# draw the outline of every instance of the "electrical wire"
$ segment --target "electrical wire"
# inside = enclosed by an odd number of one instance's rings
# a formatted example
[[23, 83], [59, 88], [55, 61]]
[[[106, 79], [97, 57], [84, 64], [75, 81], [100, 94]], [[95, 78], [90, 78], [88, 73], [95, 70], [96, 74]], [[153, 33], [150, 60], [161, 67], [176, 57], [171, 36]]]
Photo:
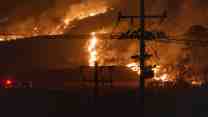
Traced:
[[[147, 40], [147, 42], [150, 41], [162, 43], [169, 43], [182, 44], [194, 46], [208, 46], [208, 38], [207, 40], [199, 39], [193, 39], [186, 37], [188, 36], [180, 35], [182, 36], [179, 35], [175, 36], [167, 36], [167, 38], [166, 38]], [[14, 41], [23, 40], [27, 40], [44, 39], [54, 40], [59, 39], [67, 40], [74, 39], [88, 39], [92, 36], [89, 34], [65, 34], [63, 35], [47, 35], [30, 37], [26, 36], [27, 37], [21, 36], [17, 36], [18, 38]], [[100, 38], [98, 39], [109, 40], [117, 40], [115, 39], [111, 39], [111, 34], [107, 33], [105, 34], [98, 34], [96, 35]], [[4, 35], [6, 39], [10, 40], [9, 39], [10, 36], [14, 38], [15, 35]], [[127, 40], [127, 38], [123, 39], [116, 39], [119, 40]], [[119, 37], [119, 34], [118, 35]]]

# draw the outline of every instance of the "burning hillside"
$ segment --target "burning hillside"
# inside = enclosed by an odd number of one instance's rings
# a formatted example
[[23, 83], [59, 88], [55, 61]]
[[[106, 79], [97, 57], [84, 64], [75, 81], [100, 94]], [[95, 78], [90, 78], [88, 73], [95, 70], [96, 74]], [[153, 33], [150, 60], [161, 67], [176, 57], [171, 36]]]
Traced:
[[[122, 2], [119, 0], [85, 0], [87, 1], [73, 0], [64, 1], [56, 0], [52, 1], [48, 0], [32, 0], [29, 2], [19, 2], [15, 8], [10, 10], [7, 14], [2, 16], [0, 20], [1, 27], [0, 30], [2, 34], [0, 37], [0, 41], [11, 40], [18, 38], [45, 35], [52, 35], [69, 33], [73, 32], [90, 34], [93, 32], [98, 33], [102, 30], [106, 33], [110, 33], [114, 27], [112, 27], [112, 21], [116, 19], [118, 9], [127, 12], [124, 14], [138, 14], [136, 1], [122, 0]], [[158, 25], [154, 22], [147, 22], [147, 28], [161, 30], [169, 34], [183, 34], [187, 31], [186, 35], [184, 36], [187, 41], [185, 44], [168, 43], [148, 42], [147, 52], [153, 55], [151, 59], [146, 63], [149, 64], [156, 65], [154, 71], [156, 74], [154, 80], [160, 80], [167, 81], [167, 79], [175, 79], [182, 76], [185, 79], [203, 79], [207, 77], [207, 67], [206, 55], [202, 53], [208, 48], [195, 45], [193, 41], [189, 42], [188, 40], [198, 39], [198, 38], [205, 39], [208, 37], [206, 28], [194, 29], [192, 28], [188, 31], [186, 30], [195, 24], [207, 24], [206, 13], [203, 16], [202, 13], [207, 11], [206, 6], [207, 2], [200, 1], [180, 0], [163, 0], [154, 2], [151, 0], [147, 0], [147, 13], [159, 13], [165, 9], [168, 13], [168, 17], [164, 24]], [[64, 66], [74, 63], [78, 64], [82, 61], [85, 61], [85, 65], [93, 66], [96, 61], [100, 66], [105, 65], [120, 65], [128, 67], [134, 71], [138, 72], [138, 60], [132, 60], [130, 56], [138, 54], [138, 45], [137, 40], [106, 40], [97, 38], [95, 33], [93, 33], [91, 38], [83, 43], [80, 41], [74, 41], [68, 42], [73, 49], [67, 48], [67, 53], [60, 56], [66, 56], [65, 61], [70, 61], [68, 64], [64, 63]], [[118, 30], [129, 29], [129, 23], [123, 22], [118, 28]], [[74, 48], [78, 49], [84, 53], [84, 55], [77, 52]], [[7, 3], [13, 7], [12, 3]], [[153, 10], [152, 5], [155, 5]], [[187, 20], [188, 17], [191, 20]], [[75, 44], [78, 47], [74, 47]], [[62, 67], [62, 64], [58, 65]], [[127, 5], [129, 9], [126, 8]], [[169, 6], [173, 5], [173, 7]]]
[[[66, 0], [62, 1], [58, 0], [32, 0], [28, 1], [3, 1], [4, 4], [0, 6], [1, 11], [0, 21], [1, 27], [0, 29], [1, 33], [6, 32], [10, 34], [29, 36], [45, 35], [60, 34], [70, 32], [71, 28], [75, 28], [78, 33], [84, 28], [87, 33], [91, 33], [92, 31], [89, 32], [90, 26], [82, 27], [84, 26], [76, 26], [80, 23], [73, 24], [78, 21], [86, 22], [81, 25], [87, 24], [90, 25], [99, 25], [98, 23], [86, 21], [85, 20], [92, 16], [96, 21], [96, 19], [103, 22], [107, 22], [101, 27], [107, 28], [112, 26], [112, 21], [115, 20], [118, 10], [120, 10], [126, 14], [138, 14], [138, 7], [137, 0], [127, 1], [129, 0], [111, 0], [113, 1], [105, 0], [87, 0], [83, 1], [79, 0]], [[164, 24], [164, 25], [159, 26], [161, 29], [165, 29], [167, 32], [175, 34], [183, 32], [188, 29], [191, 25], [196, 24], [207, 24], [207, 18], [206, 14], [207, 8], [206, 6], [207, 2], [205, 1], [173, 0], [162, 0], [158, 1], [146, 0], [146, 11], [148, 14], [155, 13], [160, 13], [166, 9], [168, 13], [168, 18]], [[147, 25], [150, 28], [158, 27], [154, 22]], [[99, 19], [101, 14], [106, 14], [106, 18]], [[185, 21], [187, 17], [190, 20]], [[175, 27], [176, 23], [179, 26]], [[112, 13], [114, 17], [112, 15], [108, 15]], [[3, 11], [8, 11], [6, 12], [2, 12]]]
[[[61, 34], [65, 33], [66, 30], [71, 28], [72, 26], [73, 28], [73, 22], [83, 20], [89, 17], [95, 17], [96, 15], [103, 14], [107, 12], [112, 9], [111, 5], [106, 1], [94, 0], [87, 0], [82, 2], [76, 1], [56, 1], [50, 2], [46, 0], [46, 1], [43, 2], [39, 1], [32, 1], [33, 5], [27, 2], [23, 3], [29, 5], [24, 7], [23, 6], [20, 1], [19, 7], [18, 5], [13, 11], [6, 16], [4, 17], [9, 17], [4, 22], [2, 19], [2, 23], [4, 23], [5, 28], [1, 28], [2, 32], [6, 32], [9, 34], [14, 34], [27, 36], [48, 35], [52, 35]], [[13, 18], [13, 20], [11, 19], [9, 18]], [[40, 5], [41, 3], [41, 6], [37, 6]]]

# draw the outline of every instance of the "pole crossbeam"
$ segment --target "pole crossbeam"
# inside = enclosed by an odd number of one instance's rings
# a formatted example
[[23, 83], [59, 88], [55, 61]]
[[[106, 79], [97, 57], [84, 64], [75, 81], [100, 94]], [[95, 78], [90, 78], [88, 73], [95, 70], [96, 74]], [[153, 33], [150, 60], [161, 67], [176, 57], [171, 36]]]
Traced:
[[161, 15], [162, 14], [154, 15], [144, 15], [143, 17], [141, 16], [132, 16], [128, 15], [130, 16], [126, 15], [122, 15], [122, 14], [123, 13], [119, 12], [118, 20], [127, 19], [139, 19], [143, 18], [148, 19], [152, 19], [165, 18], [167, 17], [167, 12], [165, 12]]

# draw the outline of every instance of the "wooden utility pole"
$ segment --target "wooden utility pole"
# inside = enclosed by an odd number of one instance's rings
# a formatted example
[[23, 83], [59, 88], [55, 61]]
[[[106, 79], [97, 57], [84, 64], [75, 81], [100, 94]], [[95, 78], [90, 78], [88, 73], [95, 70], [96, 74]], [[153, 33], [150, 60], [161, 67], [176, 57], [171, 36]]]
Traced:
[[[139, 52], [140, 56], [139, 55], [140, 65], [140, 73], [141, 73], [139, 77], [139, 83], [140, 89], [139, 87], [140, 101], [140, 106], [141, 104], [140, 113], [141, 117], [145, 116], [144, 115], [144, 103], [145, 85], [145, 77], [147, 74], [147, 67], [145, 66], [145, 62], [146, 58], [148, 55], [145, 51], [145, 39], [146, 41], [149, 35], [150, 37], [154, 35], [154, 33], [146, 31], [145, 28], [145, 23], [146, 19], [152, 19], [165, 18], [166, 16], [166, 12], [162, 15], [145, 15], [145, 0], [140, 0], [139, 5], [140, 9], [139, 10], [140, 12], [139, 16], [123, 16], [121, 12], [119, 13], [119, 17], [118, 19], [119, 21], [123, 19], [130, 19], [131, 23], [135, 20], [133, 19], [139, 19], [140, 23], [140, 26], [138, 30], [136, 31], [133, 31], [133, 34], [129, 33], [129, 31], [126, 33], [121, 34], [121, 36], [116, 36], [115, 39], [118, 38], [118, 39], [127, 38], [135, 38], [139, 40], [140, 48]], [[134, 33], [136, 32], [136, 34]], [[157, 37], [156, 35], [155, 37]], [[113, 36], [112, 38], [114, 38]]]
[[98, 76], [98, 63], [99, 62], [95, 61], [94, 72], [94, 102], [96, 103], [98, 95], [100, 94], [98, 94], [99, 92], [99, 83], [98, 79], [99, 81]]
[[141, 34], [140, 41], [140, 71], [141, 69], [140, 73], [141, 71], [140, 78], [140, 98], [141, 102], [140, 100], [141, 107], [140, 109], [141, 113], [140, 113], [142, 117], [144, 117], [144, 99], [145, 83], [144, 79], [145, 81], [144, 77], [145, 73], [144, 75], [145, 65], [145, 36], [144, 38], [145, 32], [145, 5], [144, 0], [140, 0], [140, 16], [141, 14], [140, 23]]

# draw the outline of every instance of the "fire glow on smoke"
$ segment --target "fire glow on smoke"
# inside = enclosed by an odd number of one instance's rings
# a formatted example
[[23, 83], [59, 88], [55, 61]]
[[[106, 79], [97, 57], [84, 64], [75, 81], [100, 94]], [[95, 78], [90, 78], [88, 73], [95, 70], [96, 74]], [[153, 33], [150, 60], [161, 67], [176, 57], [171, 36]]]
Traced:
[[[55, 30], [50, 33], [53, 34], [62, 34], [65, 29], [69, 27], [73, 21], [78, 20], [78, 21], [81, 20], [91, 17], [93, 17], [97, 15], [104, 14], [110, 10], [112, 10], [112, 8], [108, 8], [110, 7], [104, 2], [97, 2], [99, 3], [92, 2], [88, 2], [90, 3], [83, 4], [79, 4], [74, 6], [70, 8], [70, 12], [67, 13], [63, 20], [62, 24], [58, 25], [55, 29]], [[76, 11], [78, 12], [75, 12]]]
[[[14, 32], [9, 32], [8, 35], [4, 34], [2, 35], [1, 33], [0, 37], [0, 41], [8, 41], [15, 40], [20, 38], [36, 36], [47, 35], [60, 35], [66, 33], [66, 29], [68, 32], [74, 26], [73, 22], [77, 21], [81, 21], [87, 19], [85, 18], [94, 17], [98, 15], [103, 14], [104, 14], [112, 10], [113, 10], [113, 8], [109, 6], [108, 2], [104, 1], [96, 0], [90, 1], [92, 0], [86, 0], [86, 2], [84, 3], [79, 3], [70, 5], [66, 10], [64, 15], [62, 16], [56, 16], [59, 17], [59, 21], [58, 24], [50, 22], [50, 19], [48, 19], [49, 21], [42, 24], [39, 24], [39, 22], [31, 22], [34, 24], [38, 23], [37, 24], [39, 25], [29, 25], [23, 22], [20, 22], [15, 25], [11, 26], [14, 27], [18, 27], [16, 31]], [[36, 20], [31, 20], [34, 21]], [[30, 29], [32, 30], [27, 30]]]

